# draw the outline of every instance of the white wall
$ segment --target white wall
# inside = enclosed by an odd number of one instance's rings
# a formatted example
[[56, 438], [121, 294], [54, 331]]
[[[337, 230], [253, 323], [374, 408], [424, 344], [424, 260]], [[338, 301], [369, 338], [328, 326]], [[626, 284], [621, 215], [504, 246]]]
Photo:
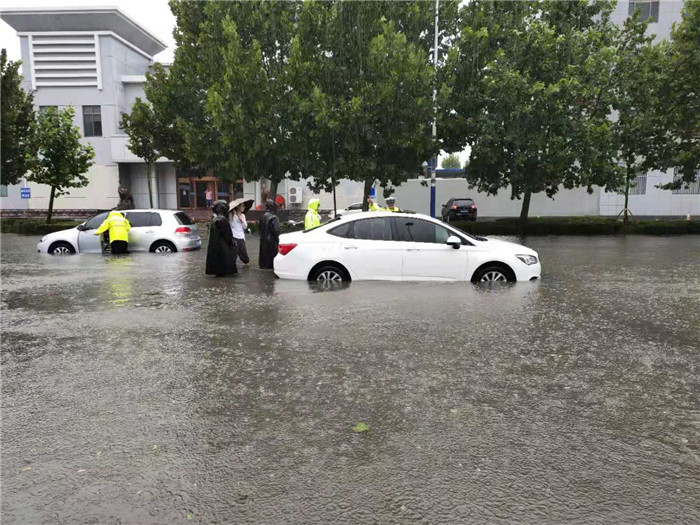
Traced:
[[[480, 217], [512, 217], [519, 216], [522, 204], [522, 200], [510, 200], [510, 190], [506, 188], [500, 191], [497, 196], [492, 196], [469, 189], [466, 179], [436, 179], [436, 214], [440, 214], [442, 205], [454, 197], [466, 197], [474, 199]], [[560, 190], [551, 200], [543, 192], [532, 196], [529, 215], [535, 216], [599, 215], [599, 189], [594, 190], [593, 194], [588, 194], [584, 188], [573, 190]], [[394, 195], [400, 208], [428, 214], [430, 205], [430, 193], [429, 180], [425, 180], [429, 186], [423, 187], [420, 180], [414, 178], [396, 189]], [[383, 203], [383, 197], [378, 202]], [[379, 189], [379, 196], [383, 192]]]
[[[115, 207], [119, 201], [117, 189], [118, 189], [119, 177], [117, 166], [105, 166], [93, 165], [86, 174], [89, 182], [87, 187], [71, 189], [68, 194], [54, 199], [54, 209], [110, 209]], [[0, 206], [4, 209], [48, 209], [50, 190], [49, 186], [30, 182], [26, 184], [31, 190], [31, 199], [20, 199], [20, 190], [22, 184], [8, 187], [8, 196], [0, 198]]]
[[[668, 183], [673, 181], [673, 169], [666, 172], [657, 171], [647, 174], [646, 191], [645, 195], [631, 195], [628, 206], [633, 214], [639, 216], [685, 216], [689, 213], [693, 216], [700, 216], [700, 194], [690, 195], [678, 195], [669, 190], [658, 189], [654, 186]], [[600, 214], [608, 216], [620, 214], [624, 207], [624, 195], [601, 192], [600, 201]]]

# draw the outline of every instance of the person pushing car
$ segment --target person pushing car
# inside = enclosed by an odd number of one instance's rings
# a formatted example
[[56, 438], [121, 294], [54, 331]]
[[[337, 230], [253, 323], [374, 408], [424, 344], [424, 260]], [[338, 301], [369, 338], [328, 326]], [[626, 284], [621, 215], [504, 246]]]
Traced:
[[108, 230], [111, 249], [113, 254], [122, 254], [128, 252], [128, 232], [131, 227], [129, 222], [121, 212], [115, 210], [110, 212], [105, 220], [95, 232], [95, 235], [100, 235]]

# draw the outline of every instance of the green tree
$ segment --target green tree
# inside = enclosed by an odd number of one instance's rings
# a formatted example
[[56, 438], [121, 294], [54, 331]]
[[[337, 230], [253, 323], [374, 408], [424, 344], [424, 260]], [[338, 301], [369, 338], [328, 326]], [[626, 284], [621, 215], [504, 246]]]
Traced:
[[444, 158], [441, 165], [443, 169], [460, 169], [461, 165], [459, 158], [456, 154], [453, 153]]
[[399, 185], [411, 176], [420, 173], [422, 161], [434, 154], [438, 148], [431, 138], [433, 70], [425, 47], [429, 16], [424, 2], [306, 2], [299, 18], [298, 37], [292, 51], [292, 60], [299, 79], [297, 98], [310, 137], [306, 173], [313, 175], [316, 188], [328, 188], [343, 178], [364, 182], [364, 191], [367, 195], [376, 180], [383, 187]]
[[664, 76], [664, 44], [653, 44], [653, 35], [645, 36], [648, 22], [640, 22], [637, 12], [632, 17], [628, 18], [616, 35], [615, 50], [610, 86], [613, 98], [612, 108], [615, 112], [612, 119], [612, 131], [615, 148], [618, 152], [618, 158], [624, 169], [624, 188], [625, 202], [623, 210], [623, 222], [627, 225], [630, 187], [635, 184], [637, 176], [650, 170], [662, 168], [668, 161], [672, 142], [665, 124], [666, 118], [658, 111], [665, 93], [663, 88]]
[[299, 128], [294, 109], [294, 99], [288, 95], [294, 88], [289, 58], [298, 10], [302, 5], [297, 2], [213, 2], [206, 5], [201, 42], [216, 49], [217, 74], [213, 76], [208, 92], [206, 111], [221, 141], [230, 155], [225, 164], [226, 172], [236, 177], [245, 176], [247, 180], [257, 180], [265, 176], [271, 180], [271, 194], [276, 196], [278, 183], [288, 176], [297, 181], [300, 177], [306, 137]]
[[0, 53], [0, 75], [1, 79], [0, 92], [1, 105], [0, 112], [1, 117], [0, 122], [0, 184], [9, 185], [17, 184], [26, 173], [29, 168], [29, 163], [35, 154], [33, 147], [35, 143], [32, 139], [33, 130], [32, 126], [35, 116], [33, 105], [33, 96], [23, 90], [21, 86], [22, 78], [19, 73], [20, 61], [8, 61], [6, 50], [2, 49]]
[[666, 59], [664, 94], [660, 106], [660, 113], [666, 117], [676, 143], [671, 160], [668, 165], [678, 167], [678, 180], [660, 187], [664, 189], [677, 189], [689, 185], [697, 180], [697, 172], [700, 168], [700, 2], [689, 1], [684, 4], [681, 23], [674, 26]]
[[611, 4], [605, 1], [582, 1], [496, 2], [476, 0], [462, 7], [460, 34], [448, 56], [439, 93], [443, 147], [457, 151], [471, 145], [469, 185], [489, 194], [496, 194], [501, 188], [510, 187], [511, 198], [523, 198], [520, 219], [526, 223], [532, 193], [543, 192], [552, 197], [560, 188], [587, 187], [591, 192], [593, 185], [609, 187], [616, 185], [619, 177], [607, 114], [610, 102], [606, 88], [609, 75], [614, 27], [609, 19]]
[[144, 102], [139, 98], [137, 98], [129, 114], [123, 113], [120, 124], [125, 133], [129, 136], [128, 147], [133, 154], [144, 160], [146, 167], [150, 207], [153, 208], [152, 182], [152, 168], [159, 157], [161, 156], [156, 146], [156, 136], [158, 128], [152, 106], [148, 102]]
[[37, 156], [31, 160], [30, 165], [31, 173], [28, 180], [41, 184], [45, 184], [51, 187], [47, 219], [47, 223], [51, 222], [54, 201], [55, 197], [69, 193], [71, 188], [83, 187], [88, 184], [88, 179], [84, 174], [93, 163], [94, 151], [90, 145], [80, 144], [81, 132], [73, 123], [75, 113], [72, 106], [60, 111], [53, 108], [39, 114], [33, 126], [35, 145]]

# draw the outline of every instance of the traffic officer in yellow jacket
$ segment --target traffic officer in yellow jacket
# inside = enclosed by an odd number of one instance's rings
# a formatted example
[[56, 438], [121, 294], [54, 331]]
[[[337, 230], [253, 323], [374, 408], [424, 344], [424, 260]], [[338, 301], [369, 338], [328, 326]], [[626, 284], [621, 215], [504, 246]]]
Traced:
[[385, 211], [384, 209], [374, 202], [370, 196], [367, 196], [368, 207], [368, 211]]
[[401, 209], [395, 205], [395, 201], [396, 201], [395, 197], [392, 196], [385, 198], [386, 202], [386, 206], [384, 209], [385, 211], [396, 212], [401, 212]]
[[308, 210], [305, 217], [305, 230], [311, 229], [321, 225], [321, 218], [318, 212], [318, 209], [320, 205], [320, 199], [314, 198], [309, 201]]
[[129, 222], [120, 211], [111, 211], [105, 220], [95, 232], [95, 235], [100, 235], [106, 231], [109, 231], [109, 237], [111, 249], [113, 254], [120, 254], [127, 253], [128, 245], [128, 232], [131, 227]]

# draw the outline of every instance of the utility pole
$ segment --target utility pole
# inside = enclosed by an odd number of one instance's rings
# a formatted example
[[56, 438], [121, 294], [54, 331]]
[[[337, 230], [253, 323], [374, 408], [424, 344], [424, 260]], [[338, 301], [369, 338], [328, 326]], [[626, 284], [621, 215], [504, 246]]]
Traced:
[[[439, 0], [435, 0], [435, 17], [434, 40], [434, 81], [435, 83], [433, 93], [434, 119], [432, 126], [432, 134], [433, 142], [436, 142], [436, 128], [437, 108], [436, 104], [437, 90], [437, 83], [438, 51], [438, 31], [439, 9]], [[431, 217], [435, 217], [436, 197], [436, 184], [437, 154], [432, 161], [430, 196], [430, 213]]]

